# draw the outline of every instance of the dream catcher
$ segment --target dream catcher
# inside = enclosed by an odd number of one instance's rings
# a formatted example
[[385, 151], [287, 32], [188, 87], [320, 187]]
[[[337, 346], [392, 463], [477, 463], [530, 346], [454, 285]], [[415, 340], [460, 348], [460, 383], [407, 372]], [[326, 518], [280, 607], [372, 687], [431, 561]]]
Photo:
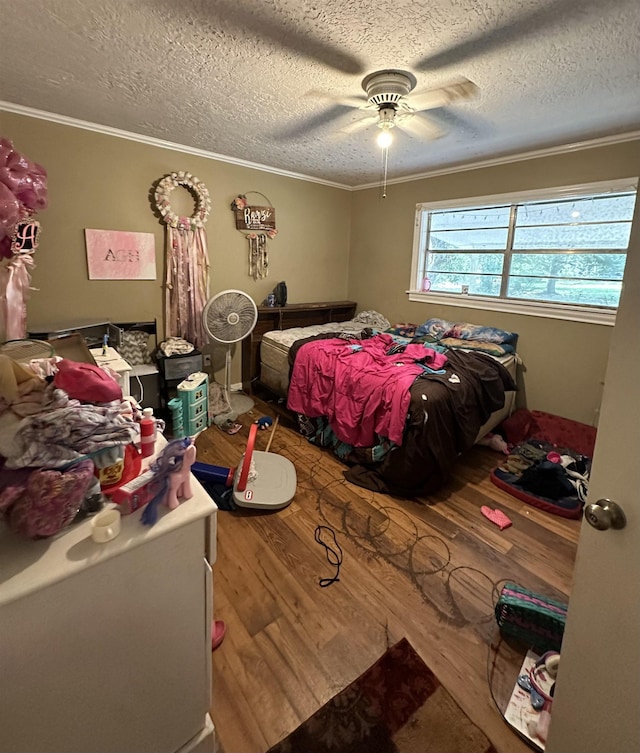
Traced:
[[231, 204], [231, 208], [235, 215], [237, 229], [246, 233], [248, 245], [248, 274], [255, 281], [266, 278], [269, 271], [269, 263], [267, 245], [267, 240], [275, 238], [278, 232], [275, 226], [275, 209], [265, 195], [256, 191], [249, 191], [248, 194], [257, 194], [265, 199], [267, 206], [249, 205], [246, 194], [239, 194]]
[[[198, 347], [204, 346], [208, 341], [202, 326], [202, 311], [209, 296], [209, 264], [207, 239], [205, 227], [211, 208], [209, 193], [204, 183], [187, 171], [171, 172], [159, 181], [154, 192], [155, 208], [167, 226], [166, 245], [165, 317], [168, 336], [179, 336]], [[170, 193], [179, 186], [188, 189], [196, 202], [193, 216], [179, 216], [171, 210], [169, 199]]]
[[249, 266], [249, 274], [254, 281], [268, 277], [268, 258], [266, 238], [265, 234], [250, 233], [247, 237], [249, 246], [248, 258]]

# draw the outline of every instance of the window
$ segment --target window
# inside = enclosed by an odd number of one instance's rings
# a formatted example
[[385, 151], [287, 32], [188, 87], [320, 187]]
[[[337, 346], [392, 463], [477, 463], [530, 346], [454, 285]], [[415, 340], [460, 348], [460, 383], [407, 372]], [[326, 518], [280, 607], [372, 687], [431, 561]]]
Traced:
[[627, 182], [621, 183], [489, 198], [456, 203], [422, 204], [417, 207], [411, 291], [411, 300], [431, 300], [451, 297], [456, 304], [482, 307], [541, 314], [564, 309], [567, 318], [580, 318], [575, 312], [601, 313], [613, 317], [619, 301], [637, 190]]

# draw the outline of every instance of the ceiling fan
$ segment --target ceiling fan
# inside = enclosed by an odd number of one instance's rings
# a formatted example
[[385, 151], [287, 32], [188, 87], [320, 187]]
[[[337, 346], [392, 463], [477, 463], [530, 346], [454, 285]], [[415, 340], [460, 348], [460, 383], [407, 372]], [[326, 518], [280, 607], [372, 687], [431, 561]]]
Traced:
[[396, 69], [387, 69], [370, 73], [361, 81], [366, 97], [331, 97], [337, 104], [365, 110], [375, 110], [375, 114], [363, 117], [352, 122], [340, 129], [342, 133], [354, 133], [375, 124], [381, 129], [378, 139], [379, 146], [388, 146], [391, 141], [391, 129], [398, 127], [421, 139], [433, 140], [445, 134], [444, 130], [430, 119], [420, 114], [425, 111], [446, 106], [472, 97], [478, 93], [478, 87], [467, 78], [458, 78], [441, 87], [428, 89], [413, 93], [416, 83], [416, 78], [412, 73]]

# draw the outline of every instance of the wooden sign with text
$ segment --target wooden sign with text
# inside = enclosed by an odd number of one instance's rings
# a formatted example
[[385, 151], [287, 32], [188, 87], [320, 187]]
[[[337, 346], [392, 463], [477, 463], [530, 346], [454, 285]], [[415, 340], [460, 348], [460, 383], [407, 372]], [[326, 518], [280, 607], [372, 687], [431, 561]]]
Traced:
[[241, 230], [257, 231], [262, 230], [274, 230], [276, 227], [275, 210], [272, 206], [247, 206], [243, 209], [235, 209], [236, 229]]

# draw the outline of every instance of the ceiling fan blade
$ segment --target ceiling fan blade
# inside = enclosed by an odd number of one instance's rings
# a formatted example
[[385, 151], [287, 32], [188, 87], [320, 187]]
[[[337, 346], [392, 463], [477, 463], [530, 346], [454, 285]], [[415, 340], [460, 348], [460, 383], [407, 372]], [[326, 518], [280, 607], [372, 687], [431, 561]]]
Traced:
[[396, 125], [410, 134], [424, 140], [434, 140], [443, 136], [446, 132], [429, 119], [418, 114], [408, 114], [396, 117]]
[[[321, 63], [330, 69], [349, 74], [363, 74], [365, 69], [362, 62], [342, 48], [318, 37], [312, 28], [307, 32], [302, 32], [299, 22], [305, 20], [298, 4], [291, 4], [292, 11], [286, 9], [278, 15], [271, 3], [240, 3], [235, 0], [216, 0], [216, 2], [189, 3], [189, 10], [180, 10], [185, 20], [193, 22], [196, 29], [233, 30], [244, 40], [249, 34], [256, 39], [270, 41], [280, 49], [288, 50], [297, 56]], [[171, 19], [176, 11], [176, 0], [154, 0], [155, 5], [164, 4]]]
[[430, 114], [430, 118], [439, 124], [447, 131], [454, 131], [458, 134], [472, 138], [476, 138], [488, 135], [491, 130], [490, 124], [476, 113], [468, 116], [452, 108], [442, 107]]
[[352, 134], [350, 133], [355, 133], [379, 122], [378, 114], [373, 116], [367, 116], [354, 121], [339, 129], [341, 133]]
[[479, 90], [476, 84], [465, 78], [460, 78], [444, 86], [410, 94], [406, 98], [406, 103], [413, 111], [421, 111], [440, 107], [475, 96]]
[[273, 138], [279, 141], [289, 141], [287, 140], [303, 137], [311, 132], [328, 124], [344, 113], [343, 107], [339, 105], [334, 105], [325, 111], [294, 124], [290, 127], [281, 129], [271, 134]]
[[525, 39], [542, 35], [550, 29], [570, 28], [571, 24], [579, 21], [592, 11], [598, 12], [601, 7], [601, 0], [553, 0], [544, 4], [536, 4], [534, 8], [494, 28], [472, 36], [437, 53], [428, 55], [415, 63], [413, 68], [420, 71], [430, 71], [461, 63], [471, 58], [501, 49], [517, 42], [522, 43]]
[[370, 105], [365, 97], [355, 97], [335, 95], [331, 93], [318, 90], [311, 90], [304, 95], [307, 97], [312, 97], [327, 100], [337, 105], [354, 108], [363, 109], [372, 109], [373, 106]]

